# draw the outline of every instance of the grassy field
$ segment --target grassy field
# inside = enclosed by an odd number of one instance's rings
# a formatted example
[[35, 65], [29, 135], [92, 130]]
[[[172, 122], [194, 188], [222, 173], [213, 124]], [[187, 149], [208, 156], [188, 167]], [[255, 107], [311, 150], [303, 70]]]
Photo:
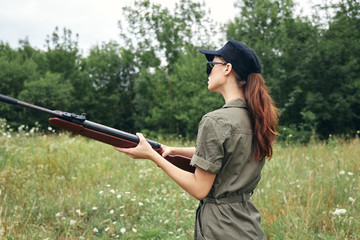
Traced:
[[[47, 135], [23, 133], [18, 134], [0, 131], [0, 239], [186, 239], [192, 239], [195, 213], [197, 202], [169, 179], [163, 172], [148, 160], [133, 160], [117, 152], [110, 146], [77, 136], [51, 134]], [[314, 142], [308, 145], [276, 146], [273, 159], [265, 165], [262, 179], [252, 198], [262, 214], [262, 225], [268, 239], [359, 239], [360, 231], [359, 177], [360, 169], [360, 143], [358, 139], [347, 141], [340, 139], [333, 139], [327, 144]], [[183, 146], [190, 146], [194, 143], [172, 141], [165, 144]]]

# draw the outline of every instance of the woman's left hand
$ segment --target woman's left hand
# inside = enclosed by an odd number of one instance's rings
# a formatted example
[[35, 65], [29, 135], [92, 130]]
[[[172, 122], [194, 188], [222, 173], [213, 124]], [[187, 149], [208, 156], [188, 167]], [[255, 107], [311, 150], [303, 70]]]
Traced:
[[138, 145], [136, 147], [132, 148], [127, 148], [113, 147], [117, 150], [126, 154], [132, 158], [135, 159], [151, 159], [155, 152], [155, 154], [157, 154], [156, 152], [146, 140], [144, 136], [140, 133], [135, 134], [138, 136], [140, 141]]

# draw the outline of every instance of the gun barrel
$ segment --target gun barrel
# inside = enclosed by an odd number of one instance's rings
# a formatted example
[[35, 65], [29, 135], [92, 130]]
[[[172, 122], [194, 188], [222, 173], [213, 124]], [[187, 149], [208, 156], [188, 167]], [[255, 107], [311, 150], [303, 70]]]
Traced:
[[0, 94], [0, 101], [3, 101], [8, 103], [22, 106], [28, 108], [32, 109], [57, 117], [61, 117], [62, 115], [62, 114], [55, 111], [50, 110], [42, 107], [31, 104], [17, 100], [17, 99]]
[[[120, 138], [136, 143], [139, 143], [139, 139], [136, 135], [132, 134], [116, 129], [86, 120], [80, 122], [76, 117], [80, 116], [75, 114], [70, 114], [62, 112], [53, 111], [42, 107], [31, 104], [17, 100], [17, 99], [13, 98], [0, 94], [0, 100], [9, 103], [22, 106], [28, 108], [52, 115], [50, 116], [55, 117], [62, 119], [78, 124], [93, 130], [101, 132]], [[161, 147], [161, 144], [151, 140], [147, 139], [147, 140], [153, 148], [158, 149]]]
[[53, 111], [42, 107], [27, 103], [26, 102], [18, 101], [18, 105], [24, 106], [24, 107], [36, 110], [41, 112], [46, 113], [52, 116], [57, 117], [62, 117], [62, 113], [60, 112]]
[[14, 105], [18, 104], [18, 100], [14, 98], [13, 98], [0, 94], [0, 100], [11, 104], [16, 104]]

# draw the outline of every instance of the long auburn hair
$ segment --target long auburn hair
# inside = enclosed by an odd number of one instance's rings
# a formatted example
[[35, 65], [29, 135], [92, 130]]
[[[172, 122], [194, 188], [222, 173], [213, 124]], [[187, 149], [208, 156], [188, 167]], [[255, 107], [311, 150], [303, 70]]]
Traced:
[[267, 87], [261, 74], [257, 73], [252, 73], [247, 76], [247, 81], [245, 81], [238, 75], [240, 74], [235, 74], [237, 79], [240, 86], [244, 88], [245, 96], [247, 103], [248, 109], [251, 116], [251, 120], [254, 140], [254, 159], [258, 161], [264, 160], [266, 158], [271, 159], [273, 152], [272, 146], [278, 134], [277, 130], [278, 126], [278, 110], [269, 94], [268, 86]]

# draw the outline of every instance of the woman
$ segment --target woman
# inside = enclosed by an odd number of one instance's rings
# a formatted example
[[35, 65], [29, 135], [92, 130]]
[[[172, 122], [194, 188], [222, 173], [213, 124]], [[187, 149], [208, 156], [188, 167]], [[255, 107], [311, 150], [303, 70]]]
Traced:
[[[265, 162], [265, 158], [272, 159], [272, 145], [276, 138], [278, 121], [275, 108], [261, 74], [261, 65], [255, 53], [247, 46], [239, 41], [230, 40], [218, 51], [199, 49], [207, 57], [208, 90], [219, 93], [224, 97], [225, 104], [222, 108], [206, 114], [199, 124], [196, 148], [179, 148], [163, 146], [163, 152], [162, 156], [156, 153], [146, 141], [142, 134], [137, 134], [140, 139], [138, 146], [132, 149], [116, 148], [134, 158], [141, 158], [150, 159], [166, 172], [177, 184], [194, 197], [201, 201], [196, 214], [195, 233], [195, 239], [266, 239], [265, 235], [260, 225], [260, 214], [251, 201], [250, 198], [261, 177], [261, 171]], [[192, 158], [191, 164], [197, 168], [194, 173], [183, 171], [162, 158], [168, 155], [184, 155]]]

